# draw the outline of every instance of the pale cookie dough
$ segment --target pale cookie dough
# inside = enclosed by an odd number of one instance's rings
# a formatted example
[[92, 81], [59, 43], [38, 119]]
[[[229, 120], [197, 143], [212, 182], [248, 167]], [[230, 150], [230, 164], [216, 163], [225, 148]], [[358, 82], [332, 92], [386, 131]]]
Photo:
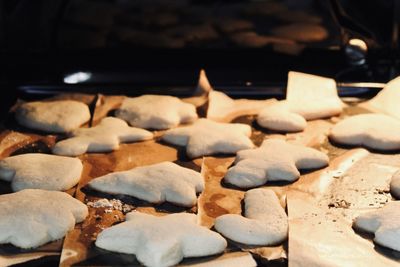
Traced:
[[230, 154], [235, 153], [240, 150], [252, 148], [255, 146], [250, 139], [251, 133], [251, 127], [245, 124], [233, 123], [220, 123], [205, 119], [199, 119], [192, 125], [169, 130], [163, 135], [162, 140], [168, 143], [181, 146], [186, 146], [186, 152], [189, 157], [192, 158], [220, 153], [228, 153]]
[[302, 116], [307, 120], [311, 120], [330, 117], [340, 114], [343, 110], [344, 104], [339, 97], [338, 94], [335, 80], [315, 75], [291, 71], [288, 73], [288, 80], [286, 100], [291, 112], [297, 113]]
[[307, 125], [306, 120], [320, 119], [337, 115], [342, 112], [344, 105], [337, 93], [336, 83], [333, 79], [302, 73], [290, 71], [288, 75], [288, 83], [286, 100], [280, 101], [266, 107], [259, 112], [257, 119], [257, 123], [261, 126], [268, 129], [287, 132], [296, 132], [304, 130]]
[[292, 182], [296, 180], [300, 177], [300, 173], [298, 169], [315, 169], [324, 167], [329, 164], [329, 159], [327, 155], [315, 149], [303, 146], [290, 144], [283, 140], [279, 139], [266, 139], [259, 148], [239, 151], [236, 156], [235, 165], [229, 169], [224, 179], [225, 182], [232, 184], [241, 188], [250, 188], [260, 186], [264, 184], [268, 181], [287, 181]]
[[368, 101], [361, 104], [360, 106], [368, 109], [375, 112], [382, 113], [392, 116], [400, 120], [400, 104], [399, 106], [400, 98], [400, 76], [388, 82], [385, 86], [375, 97]]
[[112, 194], [122, 194], [131, 196], [153, 203], [162, 203], [167, 201], [181, 206], [190, 207], [196, 205], [197, 200], [196, 193], [202, 192], [204, 188], [204, 180], [200, 173], [187, 168], [182, 167], [172, 162], [163, 162], [147, 166], [138, 167], [127, 171], [117, 172], [111, 173], [93, 180], [88, 184], [90, 188], [100, 191]]
[[357, 217], [354, 222], [354, 227], [363, 231], [370, 233], [374, 233], [375, 235], [374, 241], [378, 244], [395, 250], [400, 251], [400, 201], [394, 201], [390, 202], [382, 208], [371, 212], [368, 212]]
[[107, 152], [118, 149], [120, 143], [134, 142], [152, 139], [154, 135], [150, 132], [139, 128], [129, 127], [126, 122], [120, 119], [112, 117], [105, 117], [97, 126], [90, 128], [80, 128], [71, 133], [71, 137], [56, 143], [52, 150], [54, 154], [69, 156], [77, 156], [89, 152]]
[[70, 100], [57, 100], [59, 101], [43, 102], [28, 102], [23, 104], [17, 108], [15, 115], [17, 122], [23, 126], [32, 129], [55, 133], [64, 133], [69, 132], [78, 128], [89, 120], [91, 116], [87, 105], [81, 102]]
[[222, 253], [225, 249], [227, 245], [226, 240], [219, 234], [197, 224], [197, 216], [193, 214], [183, 213], [174, 214], [158, 217], [138, 212], [131, 212], [126, 215], [126, 222], [110, 227], [99, 234], [95, 244], [98, 247], [108, 250], [121, 253], [134, 254], [139, 261], [146, 266], [171, 266], [180, 262], [183, 258], [190, 257], [200, 257]]
[[277, 197], [273, 190], [266, 189], [253, 189], [246, 192], [244, 200], [245, 204], [245, 212], [244, 217], [237, 214], [228, 214], [218, 217], [215, 221], [215, 229], [224, 236], [236, 242], [248, 245], [258, 245], [262, 246], [277, 245], [287, 239], [288, 233], [288, 218]]
[[400, 121], [384, 114], [362, 114], [349, 117], [337, 123], [332, 129], [329, 136], [330, 139], [340, 144], [347, 145], [364, 146], [368, 148], [387, 151], [400, 149]]
[[269, 107], [265, 108], [258, 114], [257, 119], [257, 123], [261, 126], [265, 128], [278, 131], [291, 132], [296, 132], [301, 131], [305, 129], [307, 125], [307, 121], [300, 115], [296, 113], [290, 111], [285, 102], [281, 101], [279, 103], [273, 104]]
[[390, 191], [393, 197], [397, 198], [395, 199], [400, 199], [400, 171], [397, 171], [392, 177], [390, 185]]
[[87, 206], [72, 197], [66, 193], [62, 192], [41, 190], [39, 189], [26, 189], [16, 193], [0, 195], [0, 244], [10, 243], [15, 246], [26, 249], [40, 246], [48, 242], [63, 238], [67, 232], [73, 229], [76, 223], [83, 221], [88, 214]]
[[177, 126], [181, 124], [193, 122], [198, 118], [195, 106], [191, 104], [182, 102], [179, 98], [171, 96], [153, 95], [143, 95], [143, 96], [131, 98], [125, 98], [120, 108], [116, 110], [116, 116], [126, 121], [131, 125], [137, 127], [149, 129], [155, 129], [159, 130], [164, 129], [169, 129]]
[[83, 167], [81, 161], [75, 158], [36, 153], [29, 153], [6, 158], [0, 161], [0, 180], [11, 182], [12, 191], [19, 191], [25, 189], [40, 189], [47, 190], [64, 191], [70, 189], [78, 183], [80, 179]]

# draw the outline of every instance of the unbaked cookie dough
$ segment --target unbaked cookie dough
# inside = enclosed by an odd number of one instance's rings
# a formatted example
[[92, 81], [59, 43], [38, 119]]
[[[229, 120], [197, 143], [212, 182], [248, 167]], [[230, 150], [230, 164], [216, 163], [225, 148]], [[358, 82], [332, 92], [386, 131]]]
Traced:
[[224, 236], [234, 241], [248, 245], [258, 245], [263, 246], [276, 245], [287, 239], [288, 233], [288, 218], [275, 193], [269, 189], [253, 189], [246, 192], [244, 200], [245, 206], [245, 210], [244, 217], [237, 214], [227, 214], [216, 218], [214, 228]]
[[195, 121], [198, 117], [195, 106], [191, 104], [183, 102], [179, 98], [171, 96], [153, 95], [143, 95], [143, 96], [131, 98], [125, 98], [120, 108], [115, 111], [116, 116], [126, 121], [132, 126], [141, 128], [162, 130], [163, 129], [169, 129], [177, 126], [181, 124], [189, 123]]
[[219, 234], [197, 224], [197, 217], [195, 214], [183, 213], [179, 213], [158, 217], [138, 212], [131, 212], [126, 215], [126, 221], [106, 229], [98, 235], [96, 242], [96, 246], [110, 251], [129, 254], [135, 254], [137, 259], [146, 266], [172, 266], [180, 262], [183, 258], [190, 257], [200, 257], [218, 254], [223, 252], [227, 245], [226, 240]]
[[236, 123], [222, 123], [216, 122], [206, 119], [200, 119], [190, 126], [181, 127], [169, 130], [162, 136], [162, 140], [168, 143], [181, 146], [186, 146], [186, 152], [189, 157], [192, 158], [220, 153], [226, 153], [233, 154], [240, 150], [252, 148], [255, 146], [250, 139], [251, 132], [251, 128], [249, 125]]
[[395, 250], [400, 251], [400, 201], [395, 201], [387, 203], [384, 207], [374, 211], [363, 214], [359, 216], [355, 219], [354, 224], [355, 228], [359, 229], [366, 232], [375, 234], [374, 241], [378, 244]]
[[40, 246], [51, 241], [57, 240], [64, 237], [66, 233], [74, 228], [75, 224], [83, 221], [88, 214], [87, 206], [68, 194], [63, 192], [41, 190], [39, 189], [27, 189], [15, 193], [0, 195], [0, 244], [4, 244], [9, 243], [15, 246], [26, 249]]
[[390, 191], [393, 197], [397, 198], [395, 199], [400, 199], [400, 170], [393, 174], [390, 185]]
[[283, 140], [279, 139], [266, 139], [258, 149], [250, 149], [239, 151], [236, 156], [235, 165], [229, 169], [224, 179], [225, 182], [232, 184], [241, 188], [250, 188], [263, 185], [268, 181], [287, 181], [292, 182], [296, 180], [300, 177], [299, 169], [316, 169], [324, 167], [329, 164], [329, 159], [327, 155], [315, 149], [299, 145], [290, 144]]
[[261, 110], [257, 117], [257, 123], [261, 126], [265, 128], [278, 131], [289, 132], [296, 132], [303, 131], [307, 125], [307, 121], [300, 115], [291, 111], [286, 102], [280, 100], [280, 102], [273, 104], [269, 107], [265, 108]]
[[64, 191], [70, 189], [78, 183], [80, 179], [83, 167], [80, 159], [74, 158], [37, 153], [30, 153], [13, 156], [0, 160], [0, 179], [11, 182], [12, 191], [19, 191], [25, 189], [40, 189], [47, 190]]
[[19, 124], [28, 128], [53, 133], [64, 133], [69, 132], [78, 128], [90, 119], [90, 114], [88, 106], [81, 102], [70, 100], [59, 100], [55, 101], [46, 101], [28, 102], [23, 104], [18, 107], [15, 113], [15, 118]]
[[395, 119], [387, 115], [381, 114], [362, 114], [349, 117], [337, 123], [331, 130], [329, 137], [331, 140], [339, 144], [357, 146], [364, 146], [368, 148], [385, 151], [396, 150], [400, 149], [400, 120]]
[[120, 119], [112, 117], [105, 117], [97, 126], [90, 128], [80, 128], [71, 133], [71, 137], [56, 143], [52, 150], [53, 153], [58, 155], [73, 156], [77, 156], [89, 152], [109, 152], [119, 148], [120, 143], [124, 143], [148, 140], [153, 138], [153, 134], [146, 130], [128, 126], [126, 122]]
[[126, 171], [111, 173], [92, 180], [88, 184], [90, 188], [100, 191], [112, 194], [122, 194], [131, 196], [153, 203], [159, 204], [167, 201], [181, 206], [190, 207], [196, 205], [197, 201], [196, 193], [202, 192], [204, 188], [204, 180], [200, 173], [190, 169], [182, 167], [172, 162], [164, 162], [146, 166], [142, 166]]
[[257, 122], [260, 126], [268, 129], [287, 132], [295, 132], [304, 130], [307, 125], [306, 120], [320, 119], [334, 116], [339, 114], [343, 111], [344, 104], [340, 99], [337, 92], [336, 82], [332, 79], [309, 74], [291, 71], [288, 75], [288, 80], [286, 100], [280, 101], [266, 107], [258, 113]]

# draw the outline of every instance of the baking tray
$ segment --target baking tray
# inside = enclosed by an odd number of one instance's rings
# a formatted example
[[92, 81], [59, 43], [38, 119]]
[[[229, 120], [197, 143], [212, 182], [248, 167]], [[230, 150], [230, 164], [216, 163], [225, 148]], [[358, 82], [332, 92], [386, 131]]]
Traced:
[[[217, 262], [222, 259], [230, 258], [236, 261], [251, 254], [260, 266], [299, 266], [313, 262], [309, 260], [319, 256], [305, 257], [323, 242], [323, 235], [315, 235], [320, 242], [315, 242], [312, 247], [299, 233], [308, 229], [310, 225], [307, 216], [309, 212], [326, 216], [326, 212], [336, 215], [330, 222], [348, 231], [350, 239], [333, 242], [332, 249], [333, 266], [343, 262], [342, 251], [337, 248], [349, 246], [344, 242], [362, 238], [365, 254], [372, 258], [383, 257], [393, 264], [398, 264], [398, 254], [390, 250], [374, 246], [370, 236], [362, 236], [351, 229], [351, 220], [364, 207], [362, 203], [369, 202], [368, 209], [380, 207], [385, 202], [375, 200], [378, 194], [385, 201], [392, 200], [385, 187], [388, 175], [400, 166], [397, 154], [379, 154], [366, 152], [354, 152], [351, 148], [334, 146], [327, 139], [328, 130], [334, 123], [347, 116], [368, 112], [355, 106], [356, 99], [352, 98], [352, 102], [341, 116], [325, 120], [310, 121], [304, 132], [292, 134], [284, 134], [259, 128], [254, 122], [254, 116], [241, 116], [233, 121], [252, 125], [253, 133], [251, 138], [256, 145], [260, 145], [264, 138], [283, 138], [290, 142], [314, 147], [326, 152], [331, 160], [330, 167], [317, 172], [304, 173], [298, 181], [292, 184], [282, 183], [270, 183], [265, 186], [275, 191], [289, 212], [289, 237], [289, 241], [280, 246], [259, 248], [249, 247], [230, 242], [226, 255], [199, 259], [185, 259], [182, 264], [191, 265], [209, 261]], [[233, 161], [234, 156], [220, 155], [192, 160], [187, 158], [182, 147], [170, 146], [158, 140], [163, 131], [157, 131], [155, 140], [129, 144], [123, 144], [119, 150], [109, 153], [96, 153], [79, 156], [85, 167], [80, 183], [68, 192], [85, 203], [92, 203], [104, 197], [121, 200], [128, 208], [158, 215], [174, 212], [187, 212], [198, 213], [202, 224], [211, 227], [215, 217], [227, 213], [241, 213], [243, 196], [245, 191], [224, 185], [221, 181], [227, 169]], [[154, 206], [130, 197], [99, 194], [86, 189], [85, 186], [89, 180], [109, 172], [124, 170], [137, 166], [146, 165], [166, 160], [173, 161], [183, 166], [201, 171], [206, 181], [206, 188], [199, 198], [199, 205], [191, 209], [185, 209], [167, 204]], [[124, 220], [124, 212], [118, 208], [89, 207], [89, 217], [66, 236], [64, 242], [57, 241], [34, 250], [20, 250], [8, 245], [0, 246], [0, 259], [2, 263], [23, 264], [27, 266], [70, 266], [132, 266], [139, 265], [134, 256], [108, 252], [95, 247], [93, 243], [98, 233], [103, 229]], [[1, 157], [29, 152], [49, 152], [55, 141], [64, 136], [50, 135], [25, 129], [17, 125], [13, 119], [12, 108], [9, 118], [3, 125], [0, 139]], [[386, 178], [378, 185], [373, 183], [363, 188], [364, 192], [372, 192], [357, 198], [357, 194], [348, 191], [342, 178], [347, 176], [342, 174], [337, 177], [331, 176], [328, 184], [325, 173], [338, 171], [337, 167], [354, 154], [360, 153], [365, 156], [356, 161], [358, 165], [352, 164], [345, 171], [354, 174], [353, 167], [359, 170], [373, 162]], [[67, 98], [84, 99], [92, 108], [92, 124], [96, 125], [103, 116], [111, 115], [121, 102], [122, 97], [87, 94], [58, 95], [62, 99]], [[326, 186], [324, 195], [314, 187], [323, 181]], [[9, 186], [1, 182], [1, 194], [10, 192]], [[313, 211], [319, 204], [327, 202], [320, 213]], [[342, 204], [351, 202], [343, 198], [350, 197], [354, 209]], [[325, 200], [342, 193], [342, 199]], [[343, 189], [332, 191], [332, 184]], [[357, 257], [346, 262], [357, 264]], [[371, 180], [378, 172], [370, 172]], [[335, 251], [338, 251], [338, 257], [335, 261]], [[317, 261], [316, 266], [324, 262]]]

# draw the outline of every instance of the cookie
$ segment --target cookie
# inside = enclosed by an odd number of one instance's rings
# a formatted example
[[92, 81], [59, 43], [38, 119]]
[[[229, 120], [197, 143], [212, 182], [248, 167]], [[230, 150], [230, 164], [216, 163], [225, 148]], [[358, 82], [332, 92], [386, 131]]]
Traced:
[[78, 128], [89, 120], [91, 116], [87, 105], [81, 102], [70, 100], [57, 100], [59, 101], [44, 102], [40, 101], [36, 102], [28, 102], [23, 104], [18, 107], [15, 113], [15, 117], [18, 123], [23, 126], [31, 129], [54, 133], [64, 133], [69, 132]]
[[296, 113], [290, 111], [290, 110], [284, 101], [280, 101], [277, 103], [273, 104], [270, 106], [261, 110], [257, 117], [257, 123], [261, 126], [265, 128], [278, 131], [291, 132], [296, 132], [303, 131], [307, 125], [307, 121], [300, 115]]
[[26, 189], [16, 193], [0, 195], [0, 244], [4, 244], [9, 243], [15, 246], [26, 249], [30, 248], [34, 248], [44, 244], [64, 237], [68, 231], [72, 230], [76, 223], [83, 221], [88, 214], [87, 206], [66, 193], [62, 192], [41, 190], [39, 189]]
[[127, 171], [117, 172], [111, 173], [101, 177], [91, 180], [88, 184], [90, 188], [100, 191], [112, 194], [122, 194], [131, 196], [153, 203], [159, 204], [167, 201], [181, 206], [190, 207], [196, 205], [197, 200], [196, 193], [202, 192], [204, 188], [204, 180], [200, 173], [187, 168], [182, 167], [172, 162], [164, 162], [147, 166], [138, 167]]
[[110, 227], [99, 234], [95, 243], [97, 247], [120, 253], [135, 254], [137, 259], [146, 266], [171, 266], [180, 262], [183, 258], [190, 257], [200, 257], [218, 254], [223, 252], [227, 245], [226, 240], [218, 234], [208, 229], [197, 224], [197, 216], [193, 214], [183, 213], [179, 213], [158, 217], [138, 212], [131, 212], [126, 215], [126, 221], [117, 225]]
[[78, 183], [80, 179], [83, 167], [81, 161], [76, 158], [65, 157], [38, 153], [28, 153], [9, 157], [0, 161], [0, 179], [11, 182], [12, 191], [19, 191], [25, 189], [40, 189], [47, 190], [64, 191], [70, 189]]
[[58, 155], [73, 156], [77, 156], [89, 152], [109, 152], [118, 149], [120, 143], [134, 142], [152, 139], [154, 135], [150, 132], [139, 128], [129, 127], [126, 122], [120, 119], [112, 117], [105, 117], [97, 126], [90, 128], [84, 128], [78, 129], [71, 133], [71, 137], [56, 143], [52, 150], [53, 153]]
[[135, 127], [150, 129], [155, 129], [159, 130], [164, 129], [169, 129], [177, 126], [180, 124], [190, 123], [197, 119], [197, 115], [195, 106], [191, 104], [182, 102], [179, 98], [170, 96], [154, 95], [143, 95], [143, 96], [131, 98], [126, 98], [122, 103], [120, 108], [116, 110], [115, 115], [120, 118], [126, 121], [131, 125]]
[[400, 149], [400, 121], [384, 114], [361, 114], [359, 115], [351, 116], [337, 123], [331, 130], [329, 137], [331, 140], [339, 144], [357, 146], [364, 146], [368, 148], [384, 151], [396, 150]]
[[366, 232], [375, 234], [374, 241], [378, 244], [395, 250], [400, 251], [400, 201], [394, 201], [387, 203], [384, 207], [374, 211], [363, 214], [359, 216], [354, 220], [353, 224], [355, 228]]
[[397, 171], [392, 177], [390, 185], [390, 189], [391, 195], [397, 199], [400, 199], [400, 171]]
[[162, 138], [165, 142], [180, 146], [186, 146], [186, 152], [189, 157], [192, 158], [220, 153], [234, 154], [238, 151], [255, 147], [250, 139], [251, 131], [251, 127], [245, 124], [233, 123], [232, 124], [215, 122], [207, 119], [199, 119], [193, 125], [173, 129], [166, 131]]
[[288, 74], [288, 81], [286, 97], [287, 104], [289, 107], [290, 111], [298, 114], [302, 116], [307, 120], [311, 120], [331, 117], [339, 114], [342, 112], [344, 105], [338, 95], [336, 84], [335, 80], [320, 76], [297, 72], [291, 71]]
[[288, 218], [277, 197], [273, 190], [266, 189], [253, 189], [246, 192], [244, 200], [245, 204], [245, 210], [244, 217], [237, 214], [226, 214], [215, 219], [215, 229], [224, 236], [236, 242], [248, 245], [255, 245], [264, 246], [277, 245], [287, 239], [288, 233]]
[[315, 149], [299, 145], [290, 144], [283, 140], [279, 139], [266, 139], [259, 148], [243, 150], [238, 152], [235, 161], [235, 165], [229, 169], [224, 179], [225, 182], [232, 184], [241, 188], [250, 188], [260, 186], [264, 184], [268, 181], [285, 181], [292, 182], [296, 180], [300, 177], [299, 169], [303, 170], [308, 169], [316, 169], [324, 167], [329, 164], [329, 159], [327, 155]]
[[306, 120], [311, 120], [331, 117], [340, 114], [345, 106], [338, 96], [335, 80], [314, 75], [290, 71], [288, 75], [288, 82], [286, 100], [280, 101], [266, 107], [260, 111], [257, 117], [257, 123], [261, 126], [268, 129], [287, 132], [296, 132], [304, 130], [307, 125]]

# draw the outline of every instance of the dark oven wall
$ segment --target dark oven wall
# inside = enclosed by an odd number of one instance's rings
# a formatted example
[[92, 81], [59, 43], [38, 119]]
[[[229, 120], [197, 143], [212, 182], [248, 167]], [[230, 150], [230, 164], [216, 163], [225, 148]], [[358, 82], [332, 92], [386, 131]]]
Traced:
[[[301, 0], [236, 1], [158, 0], [139, 0], [135, 1], [121, 0], [16, 0], [1, 2], [0, 46], [2, 55], [0, 77], [2, 86], [11, 92], [18, 86], [30, 85], [65, 86], [65, 78], [72, 73], [89, 72], [92, 79], [82, 85], [106, 88], [118, 87], [128, 93], [138, 87], [144, 90], [148, 87], [194, 86], [200, 68], [205, 68], [214, 85], [227, 88], [251, 85], [258, 86], [274, 83], [284, 87], [288, 70], [295, 70], [333, 77], [340, 81], [388, 81], [397, 71], [396, 23], [396, 1], [390, 0], [379, 1]], [[356, 47], [348, 46], [350, 39], [359, 39], [366, 43], [368, 51], [361, 51]]]

